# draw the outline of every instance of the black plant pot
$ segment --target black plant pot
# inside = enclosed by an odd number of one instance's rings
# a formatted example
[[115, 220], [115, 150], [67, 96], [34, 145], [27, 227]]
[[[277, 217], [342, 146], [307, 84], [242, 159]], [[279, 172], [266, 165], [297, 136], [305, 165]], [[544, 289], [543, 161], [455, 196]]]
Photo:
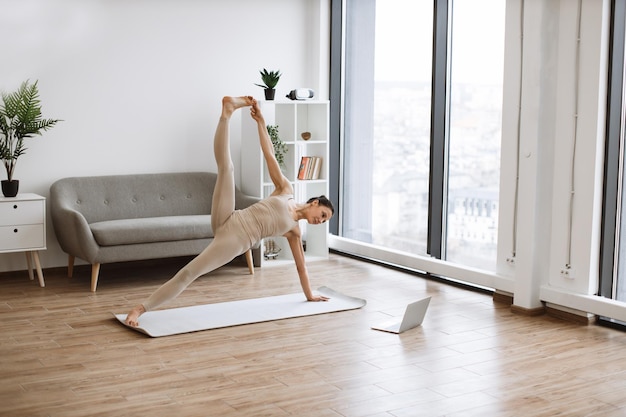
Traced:
[[1, 183], [2, 192], [5, 197], [14, 197], [18, 194], [19, 186], [19, 180], [2, 180]]
[[270, 100], [274, 100], [275, 96], [275, 89], [270, 89], [268, 88], [264, 90], [265, 95], [265, 99], [269, 101]]

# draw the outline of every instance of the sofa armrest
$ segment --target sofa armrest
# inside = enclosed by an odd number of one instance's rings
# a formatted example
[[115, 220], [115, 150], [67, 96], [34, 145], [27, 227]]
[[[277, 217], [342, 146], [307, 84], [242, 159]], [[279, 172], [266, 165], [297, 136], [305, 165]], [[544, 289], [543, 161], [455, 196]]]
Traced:
[[85, 217], [78, 211], [70, 207], [67, 203], [69, 196], [65, 195], [63, 187], [56, 183], [51, 186], [50, 193], [50, 212], [54, 231], [62, 250], [68, 254], [92, 263], [97, 255], [99, 250], [99, 246], [95, 240], [88, 223]]

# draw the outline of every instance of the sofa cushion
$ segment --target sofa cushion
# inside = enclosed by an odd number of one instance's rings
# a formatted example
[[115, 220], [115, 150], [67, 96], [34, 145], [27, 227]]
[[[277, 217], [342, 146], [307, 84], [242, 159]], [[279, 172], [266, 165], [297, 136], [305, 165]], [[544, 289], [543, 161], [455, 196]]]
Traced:
[[169, 216], [114, 220], [97, 222], [89, 225], [95, 239], [100, 246], [107, 246], [172, 241], [208, 238], [213, 237], [210, 215], [187, 215], [183, 216]]

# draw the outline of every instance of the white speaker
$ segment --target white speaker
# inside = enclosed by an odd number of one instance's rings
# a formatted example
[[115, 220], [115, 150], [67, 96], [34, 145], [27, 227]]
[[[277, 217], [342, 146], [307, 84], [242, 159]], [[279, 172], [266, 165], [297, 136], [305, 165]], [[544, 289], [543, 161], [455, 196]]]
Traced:
[[310, 99], [314, 97], [314, 90], [306, 88], [300, 88], [292, 90], [285, 96], [288, 98], [292, 100], [305, 100]]

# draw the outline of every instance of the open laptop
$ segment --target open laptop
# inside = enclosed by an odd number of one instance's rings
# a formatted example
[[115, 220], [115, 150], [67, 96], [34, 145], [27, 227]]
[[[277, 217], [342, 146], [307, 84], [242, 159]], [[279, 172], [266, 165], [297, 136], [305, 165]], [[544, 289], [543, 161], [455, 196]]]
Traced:
[[421, 325], [426, 313], [431, 298], [430, 296], [409, 304], [406, 309], [402, 320], [396, 319], [372, 326], [372, 329], [388, 332], [399, 334], [405, 331]]

